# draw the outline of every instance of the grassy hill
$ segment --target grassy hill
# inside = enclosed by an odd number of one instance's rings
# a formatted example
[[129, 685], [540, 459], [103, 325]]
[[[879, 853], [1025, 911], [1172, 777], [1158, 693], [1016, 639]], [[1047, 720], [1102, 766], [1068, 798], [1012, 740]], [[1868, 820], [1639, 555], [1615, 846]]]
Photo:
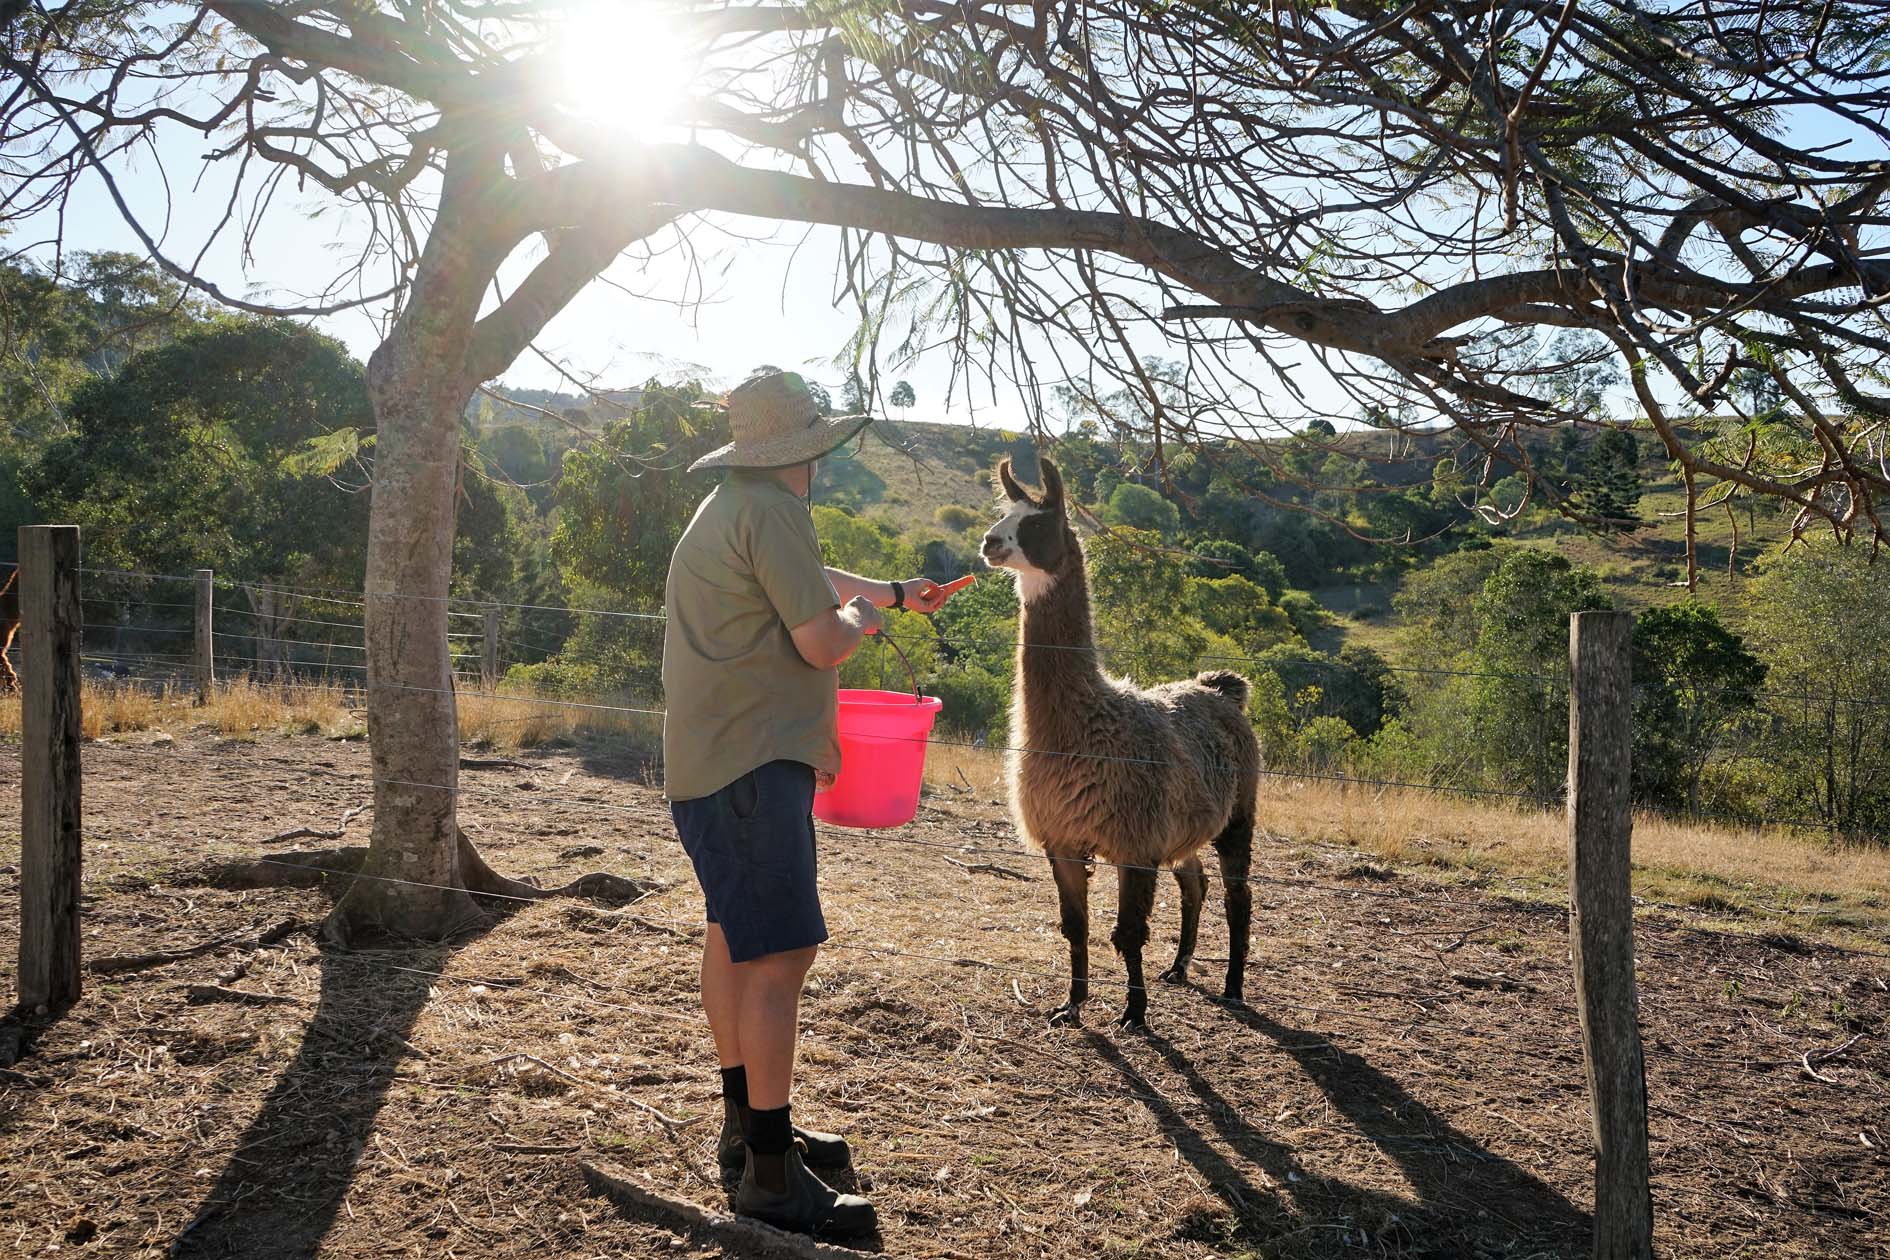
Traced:
[[[824, 463], [815, 501], [846, 506], [909, 531], [953, 533], [939, 524], [938, 510], [955, 504], [987, 518], [991, 504], [990, 473], [1000, 458], [1010, 454], [1027, 471], [1035, 465], [1030, 437], [995, 429], [914, 422], [879, 426], [884, 430]], [[1649, 443], [1643, 442], [1640, 470], [1644, 491], [1640, 506], [1643, 527], [1627, 535], [1601, 535], [1551, 513], [1534, 512], [1517, 524], [1485, 527], [1490, 537], [1548, 549], [1597, 571], [1620, 607], [1636, 610], [1672, 602], [1686, 595], [1684, 492], [1680, 481]], [[1730, 515], [1725, 507], [1700, 511], [1695, 525], [1701, 594], [1719, 602], [1735, 597], [1754, 558], [1787, 535], [1786, 520], [1766, 504], [1750, 509], [1742, 504]], [[1391, 583], [1358, 581], [1317, 588], [1311, 592], [1336, 619], [1322, 646], [1335, 648], [1346, 641], [1384, 648], [1390, 638]], [[1447, 439], [1420, 439], [1410, 455], [1395, 461], [1386, 460], [1382, 434], [1343, 434], [1338, 442], [1362, 455], [1379, 455], [1370, 470], [1389, 484], [1408, 484], [1427, 475]]]

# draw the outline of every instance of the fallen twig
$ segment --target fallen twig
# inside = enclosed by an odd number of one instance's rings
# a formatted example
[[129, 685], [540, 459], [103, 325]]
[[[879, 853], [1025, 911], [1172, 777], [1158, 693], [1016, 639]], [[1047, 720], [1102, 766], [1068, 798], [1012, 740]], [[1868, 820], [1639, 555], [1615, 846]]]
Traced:
[[945, 861], [970, 873], [987, 873], [1023, 882], [1032, 882], [1034, 877], [1022, 872], [991, 862], [968, 863], [945, 856]]
[[192, 1003], [209, 1002], [229, 1002], [253, 1005], [286, 1004], [301, 1005], [304, 1000], [295, 997], [228, 988], [218, 985], [194, 984], [185, 987], [186, 1000]]
[[305, 826], [288, 829], [265, 838], [260, 843], [270, 845], [304, 838], [330, 841], [343, 839], [350, 821], [368, 811], [369, 806], [361, 805], [345, 810], [334, 829], [322, 829]]
[[542, 765], [537, 765], [507, 758], [478, 758], [461, 756], [458, 768], [472, 770], [503, 769], [516, 769], [530, 771], [539, 771], [546, 768]]
[[1453, 981], [1467, 987], [1508, 992], [1535, 991], [1534, 986], [1503, 974], [1485, 975], [1452, 971], [1449, 976]]
[[1843, 1056], [1858, 1042], [1864, 1038], [1865, 1033], [1857, 1033], [1837, 1047], [1819, 1051], [1808, 1051], [1801, 1055], [1799, 1062], [1802, 1069], [1809, 1077], [1824, 1083], [1837, 1083], [1831, 1079], [1817, 1072], [1813, 1065], [1828, 1062]]
[[180, 950], [156, 951], [136, 955], [102, 956], [88, 961], [87, 970], [94, 974], [116, 974], [154, 967], [207, 954], [224, 947], [252, 950], [276, 944], [297, 930], [301, 925], [298, 919], [290, 918], [279, 922], [269, 928], [246, 937], [222, 937]]
[[663, 1213], [707, 1234], [730, 1251], [754, 1249], [815, 1260], [862, 1260], [872, 1254], [781, 1231], [752, 1218], [729, 1216], [679, 1198], [673, 1198], [582, 1160], [579, 1165], [590, 1191], [623, 1207]]
[[494, 1067], [515, 1061], [525, 1061], [552, 1075], [576, 1085], [608, 1092], [613, 1101], [625, 1103], [649, 1115], [658, 1122], [672, 1139], [704, 1118], [699, 1116], [686, 1120], [679, 1120], [666, 1114], [656, 1107], [614, 1090], [607, 1090], [605, 1086], [562, 1070], [538, 1057], [525, 1052], [511, 1052], [491, 1060]]

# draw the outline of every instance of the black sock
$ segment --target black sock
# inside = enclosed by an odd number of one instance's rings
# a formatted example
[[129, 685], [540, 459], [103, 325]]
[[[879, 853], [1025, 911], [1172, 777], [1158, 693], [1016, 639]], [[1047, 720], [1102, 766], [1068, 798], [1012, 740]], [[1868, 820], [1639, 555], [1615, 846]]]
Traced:
[[722, 1094], [725, 1101], [738, 1108], [748, 1106], [748, 1090], [744, 1064], [721, 1069]]
[[750, 1111], [751, 1127], [747, 1139], [749, 1146], [757, 1155], [778, 1156], [787, 1154], [792, 1142], [792, 1130], [789, 1107], [783, 1106], [779, 1108], [766, 1110], [756, 1109]]

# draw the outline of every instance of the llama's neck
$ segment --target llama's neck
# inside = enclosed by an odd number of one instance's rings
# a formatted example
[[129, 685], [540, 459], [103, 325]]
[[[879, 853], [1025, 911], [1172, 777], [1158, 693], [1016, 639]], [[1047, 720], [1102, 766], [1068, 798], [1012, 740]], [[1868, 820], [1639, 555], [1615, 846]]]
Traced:
[[1096, 657], [1090, 601], [1084, 567], [1079, 559], [1066, 567], [1044, 591], [1021, 605], [1017, 662], [1026, 724], [1035, 736], [1049, 734], [1064, 721], [1073, 720], [1080, 706], [1076, 702], [1106, 685]]

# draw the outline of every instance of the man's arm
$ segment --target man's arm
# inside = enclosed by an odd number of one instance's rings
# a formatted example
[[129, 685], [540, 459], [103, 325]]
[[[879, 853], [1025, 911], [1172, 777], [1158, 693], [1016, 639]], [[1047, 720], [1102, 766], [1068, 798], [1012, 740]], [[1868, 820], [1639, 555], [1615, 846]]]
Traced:
[[834, 668], [851, 656], [866, 635], [879, 631], [881, 622], [877, 608], [865, 596], [850, 596], [845, 607], [827, 609], [791, 629], [790, 634], [798, 653], [809, 666], [818, 669]]
[[[890, 608], [894, 606], [892, 583], [864, 578], [829, 566], [826, 573], [843, 602], [862, 597], [877, 608]], [[938, 584], [922, 577], [902, 580], [905, 609], [924, 613], [934, 612], [947, 598]]]

